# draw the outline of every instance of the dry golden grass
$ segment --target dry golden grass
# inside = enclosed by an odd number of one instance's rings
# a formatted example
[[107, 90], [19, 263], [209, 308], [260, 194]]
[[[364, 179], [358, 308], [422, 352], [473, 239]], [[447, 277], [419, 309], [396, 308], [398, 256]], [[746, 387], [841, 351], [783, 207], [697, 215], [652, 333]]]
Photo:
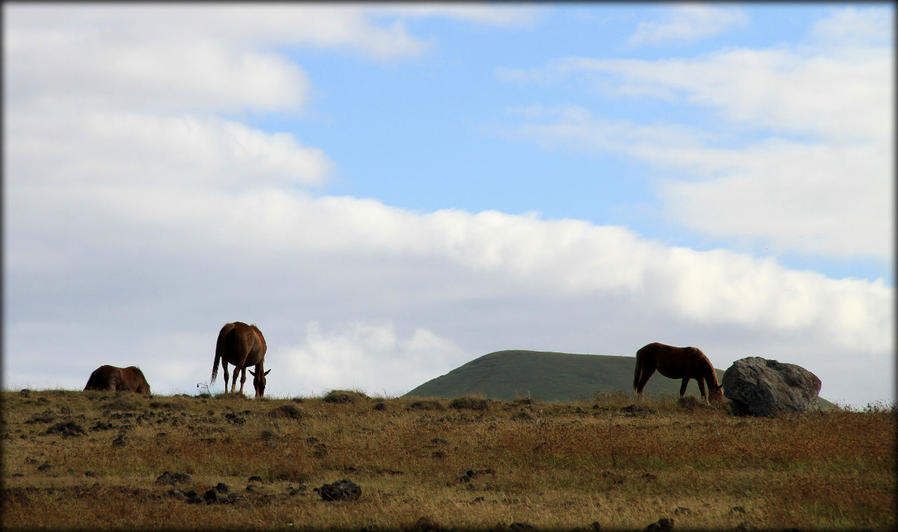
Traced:
[[[178, 529], [241, 528], [413, 529], [429, 522], [443, 528], [492, 529], [524, 521], [539, 529], [571, 530], [598, 522], [603, 529], [642, 529], [666, 516], [674, 519], [676, 529], [790, 528], [813, 529], [895, 528], [895, 416], [885, 412], [830, 412], [776, 419], [739, 418], [692, 401], [648, 400], [635, 406], [632, 396], [608, 396], [581, 403], [496, 402], [475, 398], [461, 401], [369, 398], [355, 392], [334, 392], [323, 398], [260, 400], [225, 395], [213, 397], [161, 396], [54, 390], [28, 393], [4, 392], [2, 528]], [[324, 502], [312, 488], [346, 477], [363, 488], [358, 501]], [[191, 504], [171, 490], [194, 491], [200, 496], [220, 482], [230, 487], [231, 503]], [[160, 485], [155, 480], [166, 471], [191, 475], [187, 484]], [[47, 430], [65, 423], [78, 435], [47, 434]]]

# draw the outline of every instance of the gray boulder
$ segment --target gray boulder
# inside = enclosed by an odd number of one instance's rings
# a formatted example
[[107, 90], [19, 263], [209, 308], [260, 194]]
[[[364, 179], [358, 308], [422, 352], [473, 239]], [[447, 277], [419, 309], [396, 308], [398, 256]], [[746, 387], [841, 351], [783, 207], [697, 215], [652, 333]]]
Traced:
[[732, 409], [735, 414], [773, 417], [781, 414], [800, 413], [817, 409], [818, 394], [821, 388], [821, 381], [816, 375], [798, 365], [780, 362], [759, 357], [748, 357], [736, 361], [724, 373], [722, 384], [725, 396], [731, 400]]

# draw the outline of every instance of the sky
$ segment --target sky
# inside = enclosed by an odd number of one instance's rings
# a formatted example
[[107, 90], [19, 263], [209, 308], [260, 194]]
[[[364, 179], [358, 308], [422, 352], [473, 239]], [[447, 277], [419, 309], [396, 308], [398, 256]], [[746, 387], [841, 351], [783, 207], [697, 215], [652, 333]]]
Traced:
[[140, 366], [156, 394], [203, 393], [209, 383], [217, 333], [226, 321], [256, 323], [267, 337], [268, 396], [308, 398], [336, 388], [394, 397], [493, 350], [522, 349], [629, 356], [649, 342], [698, 346], [720, 370], [749, 355], [801, 365], [822, 379], [821, 397], [851, 407], [894, 401], [894, 7], [890, 4], [289, 4], [3, 4], [3, 388], [80, 389], [98, 365]]

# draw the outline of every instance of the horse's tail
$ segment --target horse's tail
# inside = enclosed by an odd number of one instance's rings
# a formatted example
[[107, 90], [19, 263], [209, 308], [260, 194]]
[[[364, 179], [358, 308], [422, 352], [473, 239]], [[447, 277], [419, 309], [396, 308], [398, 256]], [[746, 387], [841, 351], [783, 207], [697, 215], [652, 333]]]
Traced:
[[225, 338], [227, 331], [231, 328], [226, 325], [221, 330], [217, 339], [216, 348], [212, 371], [210, 385], [212, 385], [216, 379], [220, 360], [223, 355]]
[[637, 351], [636, 358], [636, 362], [634, 374], [633, 385], [633, 389], [635, 393], [639, 394], [638, 386], [641, 378], [643, 367], [643, 363], [642, 358], [640, 355], [640, 351]]

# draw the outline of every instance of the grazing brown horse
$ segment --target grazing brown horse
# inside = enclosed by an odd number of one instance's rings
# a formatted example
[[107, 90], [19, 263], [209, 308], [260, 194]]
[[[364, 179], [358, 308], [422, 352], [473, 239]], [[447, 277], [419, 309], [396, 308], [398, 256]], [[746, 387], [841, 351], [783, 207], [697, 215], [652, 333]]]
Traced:
[[[718, 401], [723, 399], [722, 387], [719, 383], [712, 364], [702, 351], [694, 347], [676, 347], [655, 342], [647, 345], [637, 351], [633, 386], [635, 391], [640, 398], [646, 384], [656, 369], [663, 376], [674, 379], [682, 379], [682, 384], [680, 390], [680, 398], [684, 396], [690, 379], [696, 379], [700, 389], [702, 399], [706, 401]], [[706, 392], [706, 382], [710, 396]]]
[[253, 378], [253, 382], [256, 397], [262, 397], [266, 386], [266, 376], [270, 371], [263, 371], [263, 363], [267, 348], [264, 337], [258, 327], [241, 322], [232, 322], [224, 325], [218, 335], [210, 385], [215, 382], [219, 361], [224, 372], [225, 389], [226, 393], [229, 376], [227, 366], [228, 362], [235, 366], [231, 389], [233, 394], [236, 383], [238, 370], [241, 374], [240, 388], [239, 393], [243, 393], [247, 367], [256, 366], [256, 371], [249, 370]]
[[150, 387], [148, 383], [140, 369], [134, 366], [130, 366], [125, 368], [116, 367], [109, 365], [103, 365], [93, 371], [84, 389], [85, 391], [90, 390], [105, 390], [130, 391], [150, 395]]

